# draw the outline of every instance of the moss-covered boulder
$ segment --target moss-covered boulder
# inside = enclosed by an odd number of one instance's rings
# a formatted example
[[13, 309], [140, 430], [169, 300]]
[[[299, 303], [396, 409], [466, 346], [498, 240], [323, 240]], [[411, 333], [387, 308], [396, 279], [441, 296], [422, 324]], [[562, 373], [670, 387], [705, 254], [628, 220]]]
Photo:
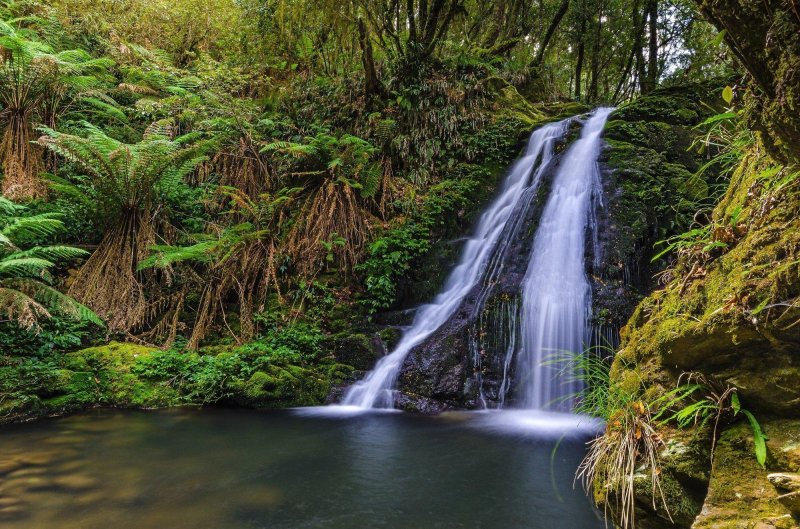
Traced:
[[[686, 240], [676, 264], [667, 271], [667, 285], [641, 302], [622, 333], [623, 341], [612, 367], [611, 382], [618, 388], [634, 392], [647, 387], [645, 395], [651, 402], [686, 381], [685, 372], [698, 373], [720, 387], [735, 387], [742, 406], [754, 413], [769, 437], [767, 468], [761, 468], [755, 460], [753, 433], [745, 420], [726, 428], [722, 422], [713, 458], [693, 455], [691, 464], [712, 469], [707, 480], [708, 494], [702, 503], [684, 501], [694, 497], [703, 480], [675, 471], [668, 448], [662, 451], [664, 481], [670, 489], [670, 504], [689, 507], [699, 517], [693, 522], [688, 515], [674, 519], [678, 527], [714, 528], [793, 527], [797, 525], [767, 479], [768, 471], [792, 471], [796, 466], [796, 424], [800, 418], [800, 272], [800, 174], [796, 168], [783, 166], [771, 159], [759, 144], [754, 144], [733, 174], [726, 194], [715, 208], [709, 225]], [[637, 488], [637, 506], [643, 513], [639, 527], [661, 527], [648, 521], [659, 517], [659, 508], [653, 509], [654, 493], [643, 486]], [[678, 437], [675, 431], [661, 427], [659, 435], [667, 448]], [[605, 484], [596, 483], [597, 491]]]
[[326, 346], [332, 353], [338, 363], [350, 366], [357, 370], [364, 371], [371, 369], [379, 357], [385, 354], [385, 346], [380, 336], [360, 333], [343, 332], [335, 335], [331, 336], [326, 339]]
[[[766, 470], [760, 467], [753, 456], [753, 443], [752, 432], [747, 422], [742, 422], [724, 431], [719, 438], [715, 451], [708, 492], [702, 510], [692, 525], [692, 529], [750, 529], [756, 527], [763, 529], [794, 529], [799, 525], [788, 509], [778, 501], [779, 494], [768, 480]], [[787, 423], [764, 423], [765, 430], [779, 435], [786, 432]], [[794, 422], [792, 430], [797, 433], [798, 422]]]
[[612, 113], [603, 133], [607, 146], [601, 158], [604, 170], [604, 188], [603, 207], [598, 212], [600, 252], [600, 266], [593, 278], [593, 323], [604, 335], [624, 325], [639, 301], [655, 287], [652, 276], [664, 266], [663, 262], [651, 263], [655, 243], [689, 228], [699, 203], [709, 198], [712, 183], [717, 176], [714, 166], [700, 174], [695, 173], [702, 163], [701, 156], [690, 148], [699, 134], [693, 128], [712, 112], [709, 102], [718, 100], [723, 81], [712, 82], [660, 89], [625, 104]]
[[[683, 371], [700, 371], [724, 380], [737, 387], [742, 397], [754, 411], [792, 416], [800, 415], [800, 335], [793, 323], [800, 319], [800, 219], [800, 188], [796, 180], [778, 190], [767, 180], [769, 161], [756, 151], [746, 158], [735, 174], [728, 193], [714, 212], [714, 227], [708, 233], [709, 240], [697, 239], [697, 248], [707, 246], [714, 237], [725, 238], [723, 254], [711, 261], [702, 256], [688, 257], [672, 270], [673, 281], [642, 304], [625, 330], [626, 338], [618, 358], [636, 366], [653, 365], [656, 378], [668, 379]], [[735, 210], [737, 226], [731, 227], [731, 217]]]
[[241, 405], [258, 408], [275, 408], [313, 405], [322, 403], [330, 390], [330, 379], [323, 373], [297, 366], [285, 365], [269, 365], [262, 371], [257, 371], [246, 381], [235, 386], [236, 391], [231, 399]]

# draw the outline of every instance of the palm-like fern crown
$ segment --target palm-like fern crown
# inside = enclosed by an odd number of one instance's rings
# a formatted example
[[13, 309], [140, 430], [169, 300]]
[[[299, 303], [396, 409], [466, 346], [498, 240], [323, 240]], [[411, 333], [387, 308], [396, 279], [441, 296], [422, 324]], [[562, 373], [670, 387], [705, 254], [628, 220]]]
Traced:
[[339, 137], [326, 133], [320, 133], [314, 136], [306, 137], [302, 143], [279, 141], [268, 143], [262, 147], [262, 152], [274, 152], [282, 155], [289, 160], [304, 164], [306, 170], [294, 173], [300, 175], [320, 175], [333, 178], [336, 183], [359, 189], [362, 196], [371, 198], [377, 190], [380, 176], [379, 166], [374, 159], [378, 149], [364, 139], [348, 134], [343, 134]]
[[44, 134], [39, 141], [44, 146], [80, 167], [90, 179], [100, 207], [112, 215], [124, 210], [137, 211], [165, 198], [185, 184], [184, 179], [204, 158], [203, 154], [207, 146], [204, 142], [190, 143], [197, 137], [189, 135], [171, 139], [172, 125], [167, 121], [153, 123], [145, 132], [142, 141], [135, 144], [126, 144], [108, 136], [97, 128], [85, 122], [86, 135], [82, 136], [60, 133], [48, 128], [41, 128]]
[[[51, 46], [39, 39], [35, 31], [29, 27], [19, 27], [21, 20], [0, 21], [0, 99], [6, 112], [12, 111], [29, 110], [37, 104], [42, 97], [54, 90], [71, 90], [82, 92], [96, 87], [111, 79], [108, 73], [108, 69], [114, 62], [106, 58], [94, 58], [83, 50], [67, 50], [56, 52]], [[23, 21], [30, 27], [36, 21], [28, 17]]]
[[101, 321], [92, 311], [50, 286], [52, 278], [50, 271], [58, 262], [72, 260], [85, 256], [87, 252], [70, 246], [54, 245], [45, 246], [36, 243], [49, 238], [64, 226], [57, 214], [51, 213], [28, 215], [25, 208], [0, 197], [0, 319], [16, 322], [27, 329], [37, 327], [39, 320], [51, 316], [51, 311], [76, 319], [90, 321], [102, 325]]

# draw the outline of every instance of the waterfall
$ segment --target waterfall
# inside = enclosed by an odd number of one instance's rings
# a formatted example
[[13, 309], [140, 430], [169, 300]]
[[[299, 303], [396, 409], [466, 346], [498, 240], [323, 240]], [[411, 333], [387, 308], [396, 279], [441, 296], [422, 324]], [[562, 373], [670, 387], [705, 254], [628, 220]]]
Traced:
[[[588, 240], [596, 244], [597, 237], [587, 237], [587, 228], [593, 228], [595, 198], [600, 196], [600, 177], [598, 163], [603, 128], [612, 109], [602, 108], [594, 112], [584, 124], [580, 137], [564, 154], [536, 232], [528, 268], [522, 284], [522, 329], [521, 350], [517, 353], [516, 374], [517, 407], [529, 409], [549, 409], [559, 411], [570, 411], [572, 407], [571, 397], [581, 390], [580, 384], [569, 375], [559, 376], [563, 364], [553, 360], [554, 355], [566, 353], [580, 354], [590, 341], [591, 287], [587, 277], [585, 248]], [[599, 253], [596, 247], [593, 255], [596, 259]]]
[[505, 239], [506, 225], [519, 215], [524, 198], [532, 196], [529, 191], [538, 186], [544, 168], [553, 157], [555, 143], [566, 135], [570, 119], [558, 122], [546, 125], [534, 131], [530, 138], [525, 154], [514, 164], [508, 173], [497, 197], [480, 218], [474, 234], [465, 244], [458, 264], [448, 277], [442, 289], [432, 303], [420, 306], [411, 325], [404, 333], [396, 347], [390, 354], [380, 359], [374, 369], [361, 381], [349, 388], [342, 401], [342, 405], [366, 408], [392, 408], [394, 401], [393, 387], [405, 359], [410, 351], [429, 337], [453, 315], [468, 294], [485, 276], [493, 255], [502, 250]]

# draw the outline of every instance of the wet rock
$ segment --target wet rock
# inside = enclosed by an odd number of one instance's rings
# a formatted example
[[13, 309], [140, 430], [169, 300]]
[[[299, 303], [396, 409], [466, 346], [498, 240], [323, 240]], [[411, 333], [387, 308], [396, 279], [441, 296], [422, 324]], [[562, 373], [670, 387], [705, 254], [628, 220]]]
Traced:
[[515, 214], [520, 222], [508, 224], [507, 242], [493, 258], [497, 272], [473, 287], [447, 322], [407, 355], [398, 378], [398, 389], [414, 401], [419, 398], [440, 400], [445, 408], [476, 408], [482, 406], [482, 399], [496, 404], [506, 396], [499, 392], [504, 376], [511, 375], [504, 367], [507, 352], [513, 336], [508, 327], [518, 316], [518, 297], [528, 265], [536, 227], [549, 191], [550, 183], [558, 167], [557, 155], [549, 168], [543, 173], [540, 187], [526, 191], [530, 195], [522, 198], [520, 208]]
[[421, 396], [404, 393], [399, 393], [396, 397], [395, 402], [395, 406], [399, 409], [410, 412], [431, 415], [442, 413], [451, 408], [444, 402], [438, 400]]
[[351, 366], [357, 370], [368, 370], [373, 367], [377, 359], [385, 353], [382, 342], [378, 339], [376, 343], [373, 336], [359, 333], [352, 333], [342, 332], [326, 339], [327, 347], [332, 351], [334, 356], [339, 363]]
[[[778, 499], [779, 495], [767, 478], [767, 472], [759, 466], [754, 456], [752, 431], [747, 423], [738, 423], [723, 432], [716, 446], [708, 494], [700, 514], [692, 525], [692, 529], [717, 529], [722, 528], [739, 529], [749, 529], [759, 523], [770, 524], [777, 529], [793, 529], [795, 525], [788, 510]], [[764, 423], [765, 430], [769, 428], [769, 422]]]
[[773, 486], [780, 491], [791, 492], [800, 491], [800, 474], [788, 473], [772, 473], [767, 476], [768, 479]]
[[778, 501], [785, 507], [795, 516], [800, 516], [800, 491], [795, 491], [778, 496]]

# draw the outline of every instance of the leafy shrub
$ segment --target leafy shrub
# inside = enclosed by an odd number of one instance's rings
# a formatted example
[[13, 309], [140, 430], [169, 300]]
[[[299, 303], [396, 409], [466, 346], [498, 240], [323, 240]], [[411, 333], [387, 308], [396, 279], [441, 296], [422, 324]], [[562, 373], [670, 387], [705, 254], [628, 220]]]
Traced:
[[87, 323], [57, 316], [54, 316], [47, 320], [40, 322], [38, 332], [33, 332], [13, 322], [0, 322], [0, 351], [11, 356], [44, 356], [51, 353], [58, 353], [76, 349], [87, 343], [89, 339], [96, 336], [98, 328]]
[[366, 260], [357, 268], [364, 276], [364, 283], [368, 296], [362, 301], [371, 313], [391, 307], [397, 300], [398, 283], [404, 278], [411, 268], [413, 261], [427, 252], [430, 247], [429, 230], [420, 224], [411, 223], [389, 231], [369, 245]]

